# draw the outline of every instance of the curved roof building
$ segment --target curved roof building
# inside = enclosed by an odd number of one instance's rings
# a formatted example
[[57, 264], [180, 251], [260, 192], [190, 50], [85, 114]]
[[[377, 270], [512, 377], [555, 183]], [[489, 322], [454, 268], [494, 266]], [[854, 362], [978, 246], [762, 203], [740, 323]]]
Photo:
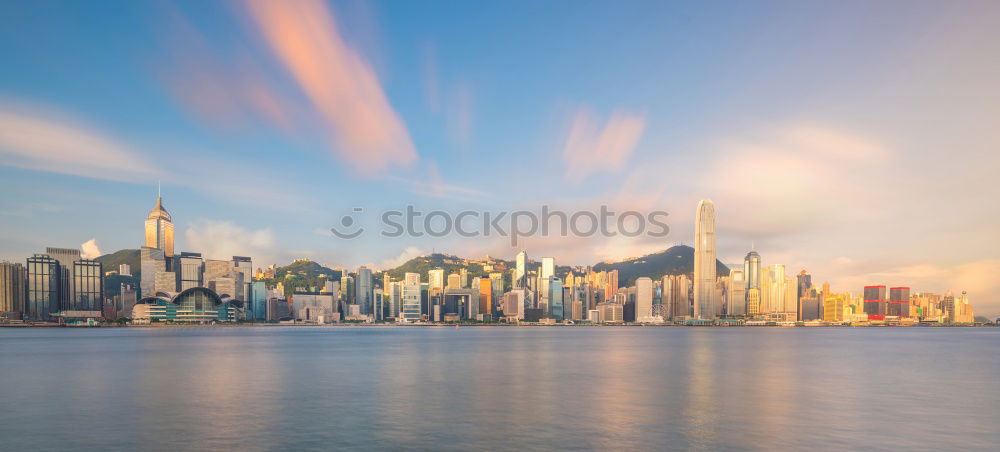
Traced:
[[169, 321], [191, 323], [204, 323], [233, 321], [238, 318], [238, 311], [243, 308], [243, 301], [232, 299], [227, 296], [220, 296], [210, 289], [203, 287], [194, 287], [176, 293], [170, 292], [158, 292], [154, 295], [145, 297], [139, 300], [133, 312], [133, 319], [155, 321]]

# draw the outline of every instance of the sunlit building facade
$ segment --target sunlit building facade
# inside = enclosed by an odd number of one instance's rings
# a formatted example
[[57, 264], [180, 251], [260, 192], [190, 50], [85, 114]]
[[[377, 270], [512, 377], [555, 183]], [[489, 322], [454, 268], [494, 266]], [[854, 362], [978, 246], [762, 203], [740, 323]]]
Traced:
[[167, 263], [171, 261], [174, 255], [174, 226], [170, 215], [162, 205], [162, 198], [158, 195], [156, 205], [150, 211], [145, 222], [145, 246], [149, 248], [154, 248], [162, 250]]
[[715, 297], [716, 293], [716, 250], [715, 215], [714, 204], [709, 200], [703, 200], [698, 203], [695, 221], [694, 283], [694, 317], [710, 319], [715, 317], [716, 307]]

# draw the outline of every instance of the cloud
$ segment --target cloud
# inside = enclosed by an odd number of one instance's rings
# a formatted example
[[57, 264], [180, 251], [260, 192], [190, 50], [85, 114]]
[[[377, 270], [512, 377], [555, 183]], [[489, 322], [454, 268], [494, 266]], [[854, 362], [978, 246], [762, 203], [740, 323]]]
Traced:
[[361, 173], [370, 175], [382, 171], [391, 166], [405, 166], [415, 161], [417, 155], [404, 123], [391, 106], [370, 64], [342, 39], [331, 11], [319, 0], [304, 0], [292, 2], [278, 2], [255, 0], [245, 3], [250, 17], [275, 57], [284, 67], [333, 133], [331, 139], [336, 153]]
[[98, 257], [103, 254], [100, 250], [95, 237], [81, 244], [81, 256], [85, 259], [93, 259]]
[[452, 95], [446, 113], [446, 120], [448, 135], [452, 143], [461, 147], [468, 147], [471, 143], [473, 130], [472, 123], [472, 97], [470, 89], [464, 83], [456, 86]]
[[65, 113], [48, 108], [0, 99], [0, 153], [3, 165], [20, 168], [80, 176], [89, 178], [130, 182], [142, 182], [156, 179], [160, 172], [151, 165], [143, 155], [95, 127]]
[[384, 179], [396, 183], [407, 185], [412, 193], [422, 196], [437, 198], [476, 202], [481, 201], [487, 194], [479, 190], [459, 185], [444, 182], [436, 163], [431, 160], [425, 160], [415, 175], [406, 176], [394, 175], [385, 176]]
[[186, 248], [203, 254], [206, 258], [215, 259], [228, 259], [233, 256], [249, 256], [255, 260], [263, 262], [276, 262], [276, 244], [274, 234], [270, 228], [264, 228], [256, 230], [248, 230], [229, 221], [211, 220], [199, 220], [185, 230]]
[[427, 253], [418, 247], [412, 246], [408, 246], [396, 257], [384, 260], [381, 264], [376, 265], [372, 263], [372, 267], [381, 270], [388, 270], [399, 266], [413, 258], [425, 255]]
[[614, 171], [622, 169], [638, 143], [646, 124], [645, 116], [622, 112], [614, 112], [602, 129], [591, 112], [582, 108], [577, 113], [563, 151], [563, 158], [566, 165], [565, 177], [569, 182], [580, 183], [592, 173]]

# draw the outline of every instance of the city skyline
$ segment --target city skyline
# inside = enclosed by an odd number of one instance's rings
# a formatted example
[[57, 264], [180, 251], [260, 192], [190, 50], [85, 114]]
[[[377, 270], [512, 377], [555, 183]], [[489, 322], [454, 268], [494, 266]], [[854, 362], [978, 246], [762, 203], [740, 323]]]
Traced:
[[[50, 246], [81, 247], [86, 256], [139, 246], [134, 211], [147, 211], [159, 179], [176, 223], [176, 251], [199, 251], [211, 257], [250, 255], [263, 264], [305, 257], [328, 265], [385, 267], [436, 249], [465, 257], [493, 255], [511, 258], [519, 251], [501, 240], [419, 239], [340, 241], [323, 232], [359, 204], [373, 211], [412, 203], [428, 210], [474, 208], [512, 210], [546, 203], [585, 210], [603, 202], [618, 209], [663, 209], [671, 213], [667, 240], [609, 238], [533, 240], [522, 245], [531, 254], [579, 265], [640, 255], [694, 242], [694, 203], [707, 197], [720, 205], [718, 256], [726, 264], [740, 264], [753, 242], [767, 264], [781, 262], [790, 277], [803, 268], [845, 290], [877, 283], [939, 292], [969, 290], [982, 313], [1000, 313], [998, 210], [996, 137], [989, 119], [1000, 114], [993, 82], [1000, 74], [995, 58], [997, 6], [987, 2], [808, 5], [782, 4], [787, 14], [762, 24], [767, 8], [734, 7], [725, 11], [678, 5], [584, 5], [567, 18], [565, 4], [552, 4], [521, 20], [526, 3], [511, 7], [454, 5], [452, 13], [433, 17], [411, 5], [299, 2], [299, 9], [278, 3], [145, 5], [124, 2], [110, 14], [82, 6], [10, 2], [0, 6], [6, 71], [0, 74], [0, 188], [19, 195], [0, 198], [0, 258], [18, 262]], [[295, 56], [333, 53], [341, 58], [317, 69], [319, 77], [346, 81], [331, 92], [324, 90]], [[318, 26], [302, 29], [312, 46], [289, 48], [281, 23], [296, 23], [318, 17]], [[368, 123], [346, 116], [328, 100], [347, 91], [366, 110]], [[74, 68], [72, 78], [48, 57]], [[45, 39], [15, 39], [42, 30]], [[912, 30], [934, 30], [931, 41]], [[516, 22], [518, 34], [501, 32]]]

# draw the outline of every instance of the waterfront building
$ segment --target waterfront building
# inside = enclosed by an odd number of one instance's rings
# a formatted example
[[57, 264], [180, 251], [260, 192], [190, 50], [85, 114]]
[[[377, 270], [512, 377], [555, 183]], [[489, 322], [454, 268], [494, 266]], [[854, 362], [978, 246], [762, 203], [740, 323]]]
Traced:
[[738, 269], [733, 269], [730, 272], [726, 296], [726, 314], [730, 317], [740, 317], [746, 315], [746, 283], [744, 270]]
[[654, 290], [652, 280], [648, 277], [641, 277], [636, 280], [635, 292], [636, 290], [635, 317], [637, 322], [643, 322], [647, 323], [654, 322], [653, 317], [653, 298]]
[[242, 256], [233, 256], [230, 262], [231, 268], [231, 276], [235, 281], [235, 292], [233, 295], [236, 299], [244, 301], [249, 300], [249, 286], [252, 279], [252, 261], [250, 257]]
[[26, 273], [25, 266], [20, 263], [0, 262], [0, 317], [4, 317], [16, 319], [20, 319], [25, 309], [25, 299], [26, 289], [25, 285], [27, 277]]
[[474, 281], [476, 286], [478, 286], [479, 294], [479, 313], [485, 315], [490, 316], [494, 313], [492, 312], [493, 302], [493, 283], [491, 279], [485, 278], [475, 278]]
[[598, 309], [596, 310], [600, 311], [600, 322], [605, 323], [622, 323], [624, 320], [624, 304], [604, 302], [597, 305]]
[[[550, 278], [555, 276], [555, 262], [553, 257], [543, 257], [541, 263], [539, 274], [539, 305], [544, 304], [545, 306], [549, 306], [550, 291], [549, 286]], [[551, 314], [551, 309], [546, 308]]]
[[889, 289], [889, 299], [887, 309], [887, 315], [897, 316], [901, 318], [910, 317], [910, 287], [893, 287]]
[[[264, 281], [252, 281], [250, 284], [250, 295], [247, 300], [247, 306], [252, 320], [259, 321], [263, 321], [267, 320], [267, 290]], [[337, 296], [333, 295], [332, 299], [336, 300]]]
[[886, 286], [882, 285], [864, 286], [864, 313], [877, 318], [886, 314]]
[[27, 259], [25, 268], [26, 274], [26, 298], [23, 318], [27, 320], [47, 321], [52, 320], [52, 314], [60, 310], [61, 267], [58, 261], [46, 254], [36, 254]]
[[354, 304], [358, 305], [362, 315], [369, 315], [374, 314], [373, 297], [373, 279], [372, 270], [365, 266], [360, 266], [357, 272], [357, 279], [355, 282], [356, 291]]
[[[153, 291], [154, 295], [157, 293], [168, 293], [177, 292], [177, 281], [175, 272], [169, 271], [157, 271], [154, 275], [154, 286]], [[231, 295], [231, 291], [226, 293]]]
[[710, 319], [715, 317], [716, 256], [715, 212], [713, 203], [709, 200], [703, 200], [698, 203], [696, 212], [695, 227], [694, 278], [694, 317]]
[[565, 309], [563, 285], [561, 279], [555, 276], [548, 277], [547, 285], [549, 289], [548, 300], [549, 313], [551, 317], [557, 320], [564, 320], [565, 316]]
[[89, 259], [79, 259], [73, 263], [70, 293], [72, 298], [70, 303], [69, 310], [82, 311], [103, 311], [104, 296], [103, 277], [103, 268], [100, 262]]
[[81, 259], [81, 254], [79, 249], [71, 248], [65, 248], [47, 247], [45, 253], [57, 261], [60, 265], [59, 284], [59, 310], [71, 310], [73, 297], [72, 290], [72, 276], [74, 273], [73, 267], [75, 262]]
[[196, 287], [177, 293], [159, 293], [154, 296], [142, 298], [133, 308], [131, 318], [137, 323], [164, 322], [197, 323], [233, 322], [242, 317], [243, 302], [226, 297], [221, 297], [209, 288]]
[[406, 322], [415, 322], [421, 320], [421, 287], [419, 283], [417, 284], [403, 284], [401, 289], [402, 301], [401, 310], [399, 320]]

